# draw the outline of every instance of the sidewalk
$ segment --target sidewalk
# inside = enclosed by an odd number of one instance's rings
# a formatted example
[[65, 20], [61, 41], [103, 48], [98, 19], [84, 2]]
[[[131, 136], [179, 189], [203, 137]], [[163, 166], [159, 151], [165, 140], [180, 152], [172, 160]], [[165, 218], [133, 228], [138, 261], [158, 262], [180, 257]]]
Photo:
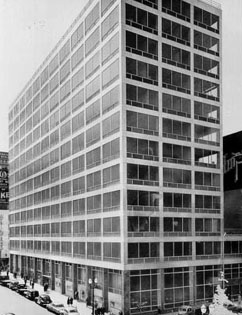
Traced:
[[[44, 292], [44, 290], [43, 286], [37, 283], [34, 284], [34, 289], [39, 291], [39, 294], [47, 293], [51, 298], [53, 302], [59, 302], [67, 306], [67, 300], [68, 296], [61, 294], [60, 293], [50, 289], [47, 290], [47, 292]], [[86, 307], [86, 303], [74, 300], [73, 301], [73, 306], [76, 306], [78, 310], [81, 315], [91, 315], [92, 311], [93, 310], [89, 307]], [[17, 281], [19, 281], [19, 283], [24, 283], [24, 280], [19, 276], [17, 276]], [[10, 274], [9, 272], [9, 277], [10, 279], [14, 279], [13, 274]], [[27, 287], [31, 288], [29, 284], [29, 279], [27, 282]]]

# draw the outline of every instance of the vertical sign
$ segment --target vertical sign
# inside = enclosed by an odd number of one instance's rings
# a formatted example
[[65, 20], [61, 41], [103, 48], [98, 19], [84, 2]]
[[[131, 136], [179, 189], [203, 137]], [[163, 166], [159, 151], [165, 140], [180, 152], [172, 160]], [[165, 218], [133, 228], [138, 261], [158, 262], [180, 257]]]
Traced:
[[0, 152], [0, 209], [8, 209], [9, 195], [9, 190], [8, 171], [8, 153], [6, 152]]

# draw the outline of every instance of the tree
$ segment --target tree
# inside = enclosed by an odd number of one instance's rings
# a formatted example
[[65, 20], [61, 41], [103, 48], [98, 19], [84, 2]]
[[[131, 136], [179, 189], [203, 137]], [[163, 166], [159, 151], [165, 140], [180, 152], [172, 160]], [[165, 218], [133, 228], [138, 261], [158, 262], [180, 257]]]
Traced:
[[222, 284], [222, 288], [218, 283], [213, 299], [214, 309], [212, 313], [212, 315], [234, 315], [234, 313], [226, 308], [227, 305], [229, 305], [233, 304], [225, 293], [226, 292], [226, 288], [223, 288], [225, 283], [229, 282], [225, 279], [224, 280], [224, 275], [222, 271], [220, 280]]

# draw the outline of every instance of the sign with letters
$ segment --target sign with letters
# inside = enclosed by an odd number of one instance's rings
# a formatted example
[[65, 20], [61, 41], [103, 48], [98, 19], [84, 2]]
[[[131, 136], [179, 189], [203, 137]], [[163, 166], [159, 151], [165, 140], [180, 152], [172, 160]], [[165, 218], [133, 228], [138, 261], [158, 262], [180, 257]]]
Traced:
[[9, 196], [9, 184], [8, 175], [9, 171], [8, 164], [8, 153], [4, 152], [0, 152], [0, 209], [6, 209], [8, 208]]

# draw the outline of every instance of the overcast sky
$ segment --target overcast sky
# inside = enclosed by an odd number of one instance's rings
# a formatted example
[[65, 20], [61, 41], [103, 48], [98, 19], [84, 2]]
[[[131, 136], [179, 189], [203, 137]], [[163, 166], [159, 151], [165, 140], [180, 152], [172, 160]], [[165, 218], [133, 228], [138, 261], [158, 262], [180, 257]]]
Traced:
[[[33, 74], [61, 37], [72, 23], [87, 2], [87, 0], [0, 0], [0, 110], [0, 151], [8, 151], [8, 108]], [[216, 2], [221, 3], [223, 12], [223, 81], [223, 134], [225, 135], [242, 130], [242, 16], [242, 0], [217, 0]]]

